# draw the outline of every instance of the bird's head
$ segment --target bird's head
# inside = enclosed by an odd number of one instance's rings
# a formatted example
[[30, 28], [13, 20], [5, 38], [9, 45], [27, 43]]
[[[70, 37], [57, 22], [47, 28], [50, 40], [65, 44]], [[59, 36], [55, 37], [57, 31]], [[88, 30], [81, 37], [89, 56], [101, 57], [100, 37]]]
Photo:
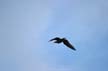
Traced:
[[61, 39], [66, 40], [65, 36], [64, 38]]

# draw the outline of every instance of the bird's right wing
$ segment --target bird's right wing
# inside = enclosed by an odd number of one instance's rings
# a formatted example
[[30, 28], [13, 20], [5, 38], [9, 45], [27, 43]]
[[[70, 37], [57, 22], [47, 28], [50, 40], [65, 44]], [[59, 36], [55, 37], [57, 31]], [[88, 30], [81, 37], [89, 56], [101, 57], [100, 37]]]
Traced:
[[70, 44], [68, 40], [64, 39], [63, 42], [66, 46], [74, 50], [76, 50], [73, 45]]

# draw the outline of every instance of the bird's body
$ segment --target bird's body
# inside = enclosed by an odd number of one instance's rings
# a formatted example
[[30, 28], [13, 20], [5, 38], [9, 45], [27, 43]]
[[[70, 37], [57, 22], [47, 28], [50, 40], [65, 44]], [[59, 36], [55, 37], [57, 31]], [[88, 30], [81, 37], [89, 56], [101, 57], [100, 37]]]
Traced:
[[66, 46], [74, 50], [76, 50], [73, 45], [72, 46], [66, 38], [61, 38], [57, 37], [50, 40], [51, 41], [55, 40], [54, 43], [58, 43], [58, 44], [63, 42]]

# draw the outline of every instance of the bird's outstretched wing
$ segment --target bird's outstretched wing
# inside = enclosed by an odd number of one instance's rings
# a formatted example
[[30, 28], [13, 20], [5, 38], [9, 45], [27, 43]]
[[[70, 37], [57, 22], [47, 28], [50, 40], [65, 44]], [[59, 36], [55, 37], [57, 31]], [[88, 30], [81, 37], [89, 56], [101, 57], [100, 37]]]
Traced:
[[76, 50], [73, 45], [71, 45], [67, 39], [64, 39], [63, 42], [66, 46], [74, 50]]
[[57, 40], [61, 39], [58, 37], [56, 37], [50, 40], [49, 41]]

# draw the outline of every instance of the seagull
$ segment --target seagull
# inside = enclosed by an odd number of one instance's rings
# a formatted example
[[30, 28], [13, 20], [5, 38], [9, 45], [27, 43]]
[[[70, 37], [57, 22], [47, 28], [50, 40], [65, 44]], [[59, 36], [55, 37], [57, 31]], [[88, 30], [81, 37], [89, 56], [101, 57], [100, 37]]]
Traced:
[[[69, 48], [73, 50], [76, 50], [72, 44], [70, 44], [70, 43], [66, 38], [62, 38], [56, 37], [48, 41], [53, 41], [55, 42], [53, 43], [58, 43], [58, 44], [63, 42], [63, 44], [67, 46]], [[54, 41], [54, 40], [55, 40], [56, 41]]]

